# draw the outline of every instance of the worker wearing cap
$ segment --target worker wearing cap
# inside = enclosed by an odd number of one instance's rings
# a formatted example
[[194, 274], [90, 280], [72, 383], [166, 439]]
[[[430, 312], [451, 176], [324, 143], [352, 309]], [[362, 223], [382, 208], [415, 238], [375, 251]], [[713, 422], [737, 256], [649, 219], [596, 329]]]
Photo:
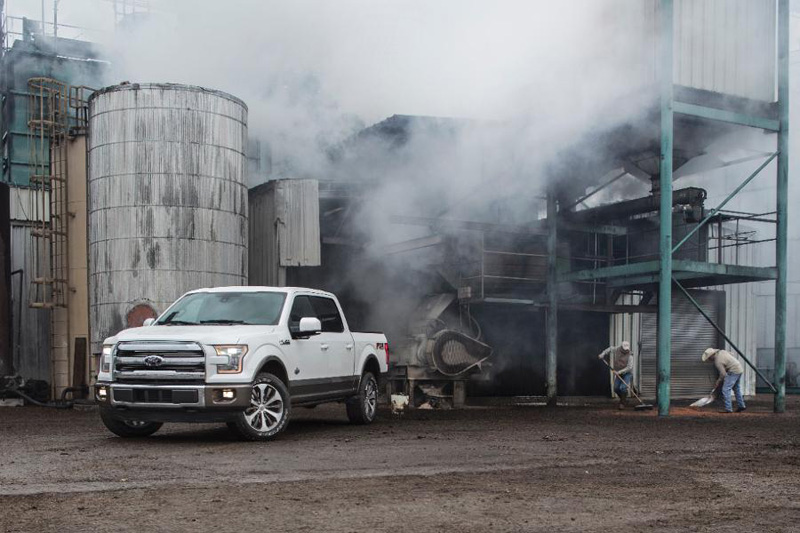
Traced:
[[611, 355], [610, 365], [619, 376], [615, 376], [614, 383], [614, 392], [619, 396], [619, 409], [625, 408], [628, 395], [628, 391], [631, 386], [633, 376], [632, 373], [634, 360], [630, 348], [630, 343], [627, 341], [623, 341], [620, 346], [611, 346], [599, 354], [598, 358], [602, 360]]
[[713, 362], [719, 373], [719, 377], [715, 385], [715, 391], [721, 384], [724, 407], [724, 412], [729, 413], [733, 412], [731, 397], [731, 390], [733, 390], [736, 398], [737, 404], [736, 412], [740, 412], [745, 411], [746, 407], [741, 390], [741, 380], [743, 372], [743, 367], [733, 355], [724, 350], [712, 348], [707, 348], [700, 359], [704, 362], [709, 361]]

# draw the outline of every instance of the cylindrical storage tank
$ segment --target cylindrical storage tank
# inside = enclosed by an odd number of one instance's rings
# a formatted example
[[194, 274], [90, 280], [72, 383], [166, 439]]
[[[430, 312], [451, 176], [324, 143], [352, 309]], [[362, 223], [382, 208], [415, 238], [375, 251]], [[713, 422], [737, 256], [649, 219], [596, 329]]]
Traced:
[[90, 313], [92, 353], [99, 353], [104, 339], [127, 327], [139, 326], [146, 317], [160, 313], [182, 293], [195, 288], [247, 284], [247, 189], [245, 183], [247, 124], [247, 106], [240, 100], [223, 92], [176, 84], [123, 84], [96, 91], [89, 100], [88, 194]]

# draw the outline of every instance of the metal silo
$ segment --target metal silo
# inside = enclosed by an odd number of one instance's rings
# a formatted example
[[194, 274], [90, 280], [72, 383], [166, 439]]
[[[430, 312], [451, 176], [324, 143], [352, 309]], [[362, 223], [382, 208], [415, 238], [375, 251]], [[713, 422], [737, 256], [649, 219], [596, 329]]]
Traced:
[[243, 101], [223, 92], [176, 84], [122, 84], [97, 91], [90, 99], [89, 120], [88, 175], [90, 319], [93, 354], [99, 352], [103, 339], [126, 327], [138, 325], [153, 313], [160, 313], [181, 294], [194, 288], [247, 284], [247, 189], [245, 184], [247, 108]]

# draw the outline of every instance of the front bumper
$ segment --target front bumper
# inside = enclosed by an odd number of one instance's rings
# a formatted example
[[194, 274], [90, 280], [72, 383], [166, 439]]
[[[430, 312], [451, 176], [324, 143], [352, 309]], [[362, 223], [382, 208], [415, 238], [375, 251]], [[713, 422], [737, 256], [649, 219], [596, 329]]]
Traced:
[[[251, 388], [250, 384], [157, 384], [153, 383], [137, 384], [106, 382], [97, 382], [94, 387], [95, 399], [102, 408], [123, 411], [174, 411], [179, 412], [230, 411], [237, 412], [243, 410], [250, 404]], [[233, 398], [228, 397], [232, 394]]]

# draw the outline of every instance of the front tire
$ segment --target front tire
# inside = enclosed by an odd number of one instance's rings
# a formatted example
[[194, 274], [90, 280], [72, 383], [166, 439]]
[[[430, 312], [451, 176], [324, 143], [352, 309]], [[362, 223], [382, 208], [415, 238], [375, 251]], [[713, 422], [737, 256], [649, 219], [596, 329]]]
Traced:
[[273, 439], [285, 429], [288, 423], [291, 407], [289, 392], [284, 383], [271, 373], [259, 373], [252, 385], [250, 406], [238, 414], [234, 422], [229, 424], [243, 439], [255, 441], [265, 441]]
[[151, 435], [160, 429], [163, 424], [159, 422], [149, 422], [137, 420], [128, 420], [117, 418], [101, 409], [100, 413], [101, 419], [106, 428], [119, 437], [128, 438], [143, 438]]
[[362, 425], [373, 423], [377, 413], [378, 393], [378, 385], [375, 376], [370, 372], [365, 372], [362, 376], [360, 381], [357, 395], [348, 400], [346, 404], [347, 416], [351, 423]]

